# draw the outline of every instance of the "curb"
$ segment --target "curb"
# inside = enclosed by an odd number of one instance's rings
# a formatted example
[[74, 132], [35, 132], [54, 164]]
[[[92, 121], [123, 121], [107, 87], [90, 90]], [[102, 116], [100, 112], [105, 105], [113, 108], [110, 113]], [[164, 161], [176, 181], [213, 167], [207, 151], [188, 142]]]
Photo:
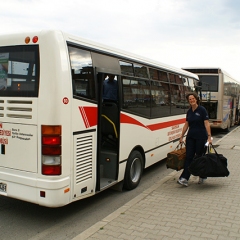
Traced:
[[234, 132], [240, 128], [240, 126], [239, 126], [237, 127], [233, 130], [225, 135], [221, 138], [215, 143], [213, 144], [216, 145], [220, 143], [218, 142], [220, 142], [226, 138], [227, 137], [229, 137], [227, 136]]
[[110, 222], [125, 212], [134, 205], [139, 202], [150, 194], [160, 186], [164, 183], [169, 180], [174, 176], [178, 174], [178, 172], [173, 170], [173, 171], [162, 179], [153, 184], [151, 187], [141, 193], [137, 196], [115, 211], [100, 221], [96, 223], [89, 228], [84, 231], [72, 239], [73, 240], [84, 240], [91, 236]]
[[[137, 203], [139, 202], [150, 194], [158, 188], [164, 183], [166, 182], [178, 174], [178, 172], [173, 170], [173, 171], [162, 179], [154, 183], [151, 187], [147, 189], [118, 209], [100, 221], [96, 223], [72, 239], [73, 240], [84, 240], [94, 234], [109, 223], [110, 222], [115, 219]], [[238, 127], [237, 127], [233, 130], [225, 135], [215, 143], [213, 144], [216, 145], [220, 143], [220, 142], [226, 138], [230, 134], [234, 132], [240, 128], [240, 126]]]

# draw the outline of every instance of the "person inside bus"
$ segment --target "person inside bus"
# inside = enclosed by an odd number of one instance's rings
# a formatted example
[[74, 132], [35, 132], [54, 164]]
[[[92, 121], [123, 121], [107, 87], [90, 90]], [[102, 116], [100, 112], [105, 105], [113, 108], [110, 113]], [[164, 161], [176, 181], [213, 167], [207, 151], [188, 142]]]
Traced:
[[[211, 144], [212, 143], [211, 132], [209, 121], [208, 113], [204, 107], [199, 105], [199, 100], [198, 95], [194, 92], [186, 94], [186, 98], [190, 105], [190, 107], [186, 115], [186, 121], [183, 127], [182, 134], [179, 141], [183, 143], [183, 138], [188, 129], [188, 132], [186, 138], [186, 158], [184, 166], [184, 169], [177, 182], [182, 185], [188, 187], [188, 181], [191, 175], [188, 169], [192, 161], [195, 156], [202, 156], [206, 150], [205, 145], [207, 141]], [[201, 184], [207, 179], [200, 176], [198, 183]]]
[[0, 77], [0, 91], [8, 89], [7, 88], [7, 79], [3, 79], [5, 78], [1, 79]]
[[115, 75], [108, 74], [108, 78], [105, 79], [103, 83], [103, 101], [113, 102], [117, 102], [118, 100], [118, 84], [116, 79], [115, 81]]
[[2, 63], [1, 65], [0, 63], [0, 90], [6, 90], [7, 88], [7, 77], [6, 79], [8, 71], [8, 69], [7, 71], [8, 67], [7, 64]]

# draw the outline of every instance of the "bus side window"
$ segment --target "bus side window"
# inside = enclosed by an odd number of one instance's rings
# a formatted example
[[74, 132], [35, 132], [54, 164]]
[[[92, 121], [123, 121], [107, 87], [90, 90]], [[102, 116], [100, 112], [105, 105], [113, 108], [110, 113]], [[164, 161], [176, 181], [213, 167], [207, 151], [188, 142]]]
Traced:
[[[151, 113], [151, 118], [159, 118], [167, 116], [171, 115], [170, 114], [171, 103], [170, 98], [170, 93], [169, 84], [166, 82], [152, 81], [152, 85], [151, 88], [152, 94], [154, 97], [154, 104], [152, 104]], [[155, 93], [155, 97], [153, 93], [153, 91]]]
[[88, 51], [84, 50], [74, 47], [69, 46], [68, 49], [69, 49], [69, 53], [71, 65], [72, 81], [73, 94], [74, 96], [87, 98], [92, 100], [96, 100], [95, 85], [95, 83], [93, 71], [91, 53]]

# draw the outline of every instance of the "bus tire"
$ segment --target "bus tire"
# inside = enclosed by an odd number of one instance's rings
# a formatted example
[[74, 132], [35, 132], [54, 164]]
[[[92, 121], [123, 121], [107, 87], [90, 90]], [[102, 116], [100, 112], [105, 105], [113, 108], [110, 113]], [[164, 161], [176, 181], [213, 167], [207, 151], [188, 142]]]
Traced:
[[124, 183], [123, 187], [128, 190], [130, 190], [135, 189], [138, 185], [141, 179], [143, 170], [143, 159], [142, 154], [138, 151], [134, 150], [130, 155], [128, 159], [126, 168], [125, 172]]

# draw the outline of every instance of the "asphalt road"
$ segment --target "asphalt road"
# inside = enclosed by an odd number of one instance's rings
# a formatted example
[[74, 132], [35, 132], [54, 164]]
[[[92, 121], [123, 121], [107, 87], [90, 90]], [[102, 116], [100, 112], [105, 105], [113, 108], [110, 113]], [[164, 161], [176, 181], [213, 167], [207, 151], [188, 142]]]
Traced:
[[[121, 192], [109, 189], [90, 198], [73, 203], [61, 208], [54, 208], [56, 209], [42, 207], [37, 205], [21, 201], [0, 196], [0, 240], [24, 240], [28, 239], [33, 240], [57, 240], [69, 240], [113, 212], [149, 187], [155, 182], [160, 180], [174, 170], [166, 169], [165, 161], [162, 161], [145, 170], [139, 186], [134, 191], [123, 191]], [[226, 132], [220, 131], [212, 131], [213, 139], [213, 143], [226, 134]]]

